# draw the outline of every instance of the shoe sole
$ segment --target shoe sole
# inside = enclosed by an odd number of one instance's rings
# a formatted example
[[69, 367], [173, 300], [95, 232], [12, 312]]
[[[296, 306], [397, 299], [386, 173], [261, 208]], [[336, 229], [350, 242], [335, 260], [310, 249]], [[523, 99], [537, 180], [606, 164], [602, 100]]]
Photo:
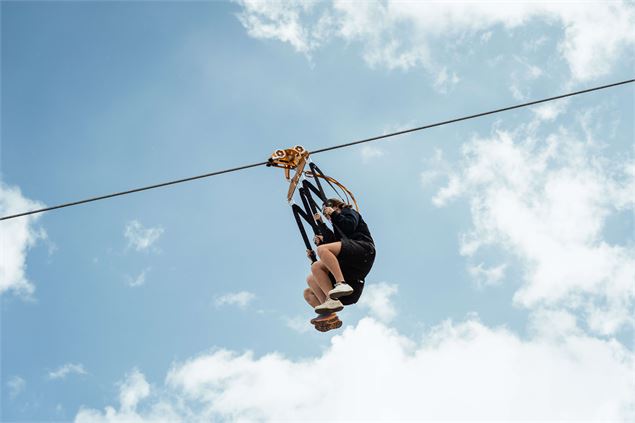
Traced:
[[326, 332], [331, 330], [340, 328], [343, 324], [341, 320], [337, 319], [336, 321], [327, 323], [318, 322], [318, 324], [315, 324], [316, 331], [317, 330], [321, 332]]
[[332, 292], [334, 293], [329, 292], [329, 298], [333, 300], [336, 300], [342, 297], [350, 295], [355, 291], [353, 290], [349, 291], [351, 292]]
[[330, 314], [328, 314], [320, 315], [310, 320], [310, 323], [313, 325], [329, 323], [339, 320], [337, 315], [334, 313]]
[[344, 308], [343, 305], [335, 308], [327, 309], [319, 309], [321, 310], [315, 309], [315, 312], [322, 315], [334, 313], [341, 311]]

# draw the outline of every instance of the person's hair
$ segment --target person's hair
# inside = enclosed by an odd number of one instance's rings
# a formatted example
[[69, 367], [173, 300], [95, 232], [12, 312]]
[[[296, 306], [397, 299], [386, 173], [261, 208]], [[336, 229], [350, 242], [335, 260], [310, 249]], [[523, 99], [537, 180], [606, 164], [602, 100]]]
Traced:
[[324, 207], [341, 208], [352, 208], [352, 205], [344, 202], [336, 198], [331, 198], [327, 200], [326, 200], [323, 205]]

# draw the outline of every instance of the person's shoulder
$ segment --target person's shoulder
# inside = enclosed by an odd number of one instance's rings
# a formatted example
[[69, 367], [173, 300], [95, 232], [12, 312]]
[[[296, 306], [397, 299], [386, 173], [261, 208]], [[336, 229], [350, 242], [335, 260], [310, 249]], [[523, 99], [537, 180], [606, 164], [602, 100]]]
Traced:
[[359, 211], [358, 213], [355, 209], [349, 207], [345, 208], [344, 208], [339, 212], [343, 214], [348, 214], [356, 216], [360, 216]]

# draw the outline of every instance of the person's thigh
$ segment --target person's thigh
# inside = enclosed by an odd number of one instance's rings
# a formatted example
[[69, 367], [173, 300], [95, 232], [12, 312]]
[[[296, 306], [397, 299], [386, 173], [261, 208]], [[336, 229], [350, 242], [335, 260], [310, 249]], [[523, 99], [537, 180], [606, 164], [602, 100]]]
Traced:
[[338, 256], [339, 255], [342, 248], [342, 242], [338, 241], [336, 242], [329, 243], [327, 244], [323, 244], [318, 247], [318, 256], [323, 250], [327, 250], [329, 251], [336, 256]]

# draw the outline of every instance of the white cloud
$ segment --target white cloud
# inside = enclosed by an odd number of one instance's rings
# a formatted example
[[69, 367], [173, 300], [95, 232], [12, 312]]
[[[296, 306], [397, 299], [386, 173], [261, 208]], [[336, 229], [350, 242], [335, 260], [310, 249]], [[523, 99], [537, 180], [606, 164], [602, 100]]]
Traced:
[[[32, 282], [28, 280], [26, 273], [26, 265], [27, 253], [41, 240], [45, 240], [47, 236], [44, 230], [35, 226], [35, 222], [39, 219], [39, 215], [30, 215], [0, 222], [0, 240], [2, 252], [2, 260], [0, 260], [0, 294], [10, 290], [19, 295], [28, 298], [34, 293], [35, 288]], [[25, 198], [18, 187], [9, 186], [0, 181], [0, 215], [4, 216], [45, 207], [42, 203]]]
[[633, 28], [635, 24], [635, 9], [630, 1], [622, 2], [593, 2], [581, 7], [582, 3], [570, 3], [564, 6], [561, 11], [557, 11], [565, 27], [565, 38], [560, 42], [559, 48], [569, 64], [574, 77], [579, 80], [586, 80], [607, 74], [623, 49], [631, 54], [635, 39], [635, 32]]
[[523, 50], [530, 52], [534, 52], [539, 50], [542, 47], [549, 41], [548, 37], [542, 35], [538, 37], [524, 42], [523, 43]]
[[319, 46], [319, 42], [322, 26], [328, 22], [324, 19], [311, 28], [303, 26], [302, 18], [314, 8], [315, 1], [300, 0], [278, 1], [256, 0], [245, 0], [240, 2], [244, 8], [243, 12], [238, 15], [239, 20], [246, 29], [249, 35], [255, 38], [266, 39], [275, 39], [291, 44], [296, 51], [307, 55], [310, 51]]
[[306, 333], [313, 329], [313, 326], [309, 323], [309, 319], [304, 316], [295, 316], [297, 317], [289, 318], [285, 319], [285, 322], [288, 327], [299, 333]]
[[48, 378], [52, 380], [65, 379], [68, 375], [72, 374], [81, 375], [86, 375], [87, 373], [82, 364], [67, 363], [55, 370], [48, 373]]
[[433, 169], [427, 169], [429, 170], [422, 171], [420, 174], [420, 180], [421, 186], [425, 188], [431, 186], [434, 182], [436, 180], [441, 176], [438, 171], [437, 171]]
[[239, 292], [231, 293], [227, 293], [222, 295], [218, 297], [214, 300], [215, 305], [218, 307], [226, 305], [235, 305], [241, 308], [244, 308], [256, 298], [255, 294], [247, 291], [241, 291]]
[[451, 171], [451, 165], [443, 158], [443, 150], [436, 148], [433, 156], [424, 160], [424, 164], [425, 170], [420, 173], [420, 181], [422, 188], [428, 188], [432, 186], [442, 177], [450, 173]]
[[7, 386], [9, 390], [9, 397], [13, 400], [23, 392], [25, 391], [26, 387], [26, 380], [19, 376], [12, 376], [7, 382]]
[[526, 58], [514, 54], [513, 58], [515, 62], [519, 64], [510, 74], [510, 84], [509, 89], [514, 99], [521, 101], [527, 101], [531, 96], [531, 91], [529, 82], [540, 78], [544, 73], [542, 69], [530, 63]]
[[496, 246], [520, 258], [524, 272], [523, 284], [514, 296], [515, 303], [530, 309], [543, 307], [567, 309], [583, 312], [590, 328], [602, 334], [611, 334], [633, 321], [635, 266], [635, 248], [631, 245], [612, 244], [603, 239], [603, 229], [608, 216], [634, 208], [635, 178], [632, 161], [611, 161], [601, 156], [601, 150], [588, 132], [583, 138], [563, 128], [541, 140], [535, 135], [536, 121], [513, 133], [500, 131], [487, 138], [475, 138], [464, 146], [462, 172], [449, 174], [449, 184], [439, 191], [433, 201], [438, 205], [445, 205], [451, 198], [462, 197], [470, 201], [473, 229], [462, 237], [462, 255], [473, 256], [484, 246]]
[[563, 99], [565, 100], [554, 101], [535, 106], [530, 109], [538, 119], [546, 121], [552, 121], [565, 112], [569, 103], [568, 99]]
[[455, 175], [450, 173], [448, 182], [446, 186], [441, 188], [437, 193], [432, 199], [433, 204], [439, 207], [443, 206], [451, 199], [457, 196], [462, 191], [461, 180]]
[[[627, 421], [634, 418], [633, 354], [617, 342], [593, 338], [580, 333], [567, 315], [550, 315], [546, 313], [534, 321], [531, 337], [525, 341], [504, 329], [488, 328], [473, 318], [459, 324], [445, 322], [414, 340], [370, 318], [366, 318], [332, 338], [330, 347], [315, 357], [295, 360], [273, 353], [257, 357], [250, 353], [216, 350], [172, 366], [161, 392], [147, 399], [148, 413], [134, 414], [135, 421], [146, 422], [159, 418], [183, 421], [350, 421], [442, 420], [527, 421], [563, 420], [576, 421]], [[108, 406], [105, 412], [83, 408], [75, 421], [115, 421], [115, 417], [128, 417]], [[563, 329], [560, 333], [553, 333], [553, 327]], [[550, 324], [555, 316], [557, 325]]]
[[144, 375], [137, 369], [133, 369], [131, 373], [127, 375], [126, 379], [120, 386], [120, 393], [119, 398], [122, 411], [123, 410], [135, 410], [139, 401], [140, 401], [146, 398], [150, 395], [150, 386], [145, 379]]
[[528, 99], [528, 94], [524, 93], [520, 87], [519, 86], [517, 81], [514, 81], [510, 86], [510, 88], [509, 88], [513, 98], [520, 101], [523, 101]]
[[434, 84], [434, 88], [440, 93], [445, 94], [452, 90], [454, 86], [460, 82], [460, 79], [457, 74], [453, 71], [450, 75], [447, 69], [448, 68], [444, 67], [438, 72], [436, 80]]
[[520, 56], [515, 55], [514, 60], [522, 65], [524, 69], [524, 73], [523, 77], [527, 80], [531, 80], [536, 79], [543, 75], [543, 70], [538, 67], [528, 62], [527, 59]]
[[384, 322], [390, 322], [397, 314], [396, 308], [390, 298], [398, 292], [398, 285], [384, 282], [380, 282], [378, 283], [367, 283], [364, 289], [364, 292], [358, 304], [363, 308], [367, 308], [373, 316]]
[[124, 231], [124, 235], [128, 242], [128, 248], [132, 247], [137, 251], [147, 251], [156, 243], [165, 230], [161, 227], [154, 227], [145, 228], [141, 223], [136, 220], [134, 220], [127, 223]]
[[506, 264], [502, 264], [498, 266], [489, 268], [484, 267], [483, 263], [477, 264], [479, 265], [469, 267], [468, 270], [470, 274], [476, 282], [478, 287], [481, 288], [488, 286], [492, 286], [497, 285], [501, 283], [504, 276], [507, 265]]
[[364, 145], [361, 150], [362, 159], [364, 163], [368, 163], [374, 159], [382, 157], [384, 155], [384, 151], [383, 150], [379, 148], [374, 146]]
[[127, 276], [128, 284], [131, 287], [136, 287], [144, 285], [146, 281], [146, 277], [147, 273], [152, 269], [150, 268], [145, 268], [140, 274], [133, 278], [134, 277]]
[[[632, 3], [627, 1], [557, 2], [483, 2], [477, 1], [455, 2], [435, 2], [432, 8], [428, 2], [376, 1], [360, 2], [337, 0], [329, 3], [290, 1], [258, 1], [238, 0], [242, 7], [239, 18], [251, 37], [278, 40], [289, 43], [298, 51], [306, 55], [333, 39], [361, 43], [363, 51], [362, 55], [369, 66], [381, 66], [391, 69], [409, 69], [415, 66], [422, 66], [433, 72], [438, 71], [432, 51], [442, 37], [458, 39], [468, 36], [480, 37], [480, 41], [487, 41], [489, 33], [501, 27], [511, 32], [539, 19], [563, 30], [557, 49], [569, 66], [574, 80], [583, 81], [606, 75], [622, 53], [628, 53], [635, 42], [635, 10]], [[544, 41], [533, 39], [528, 45], [543, 46]]]
[[174, 407], [178, 407], [178, 403], [173, 406], [164, 401], [161, 401], [154, 405], [145, 409], [140, 413], [137, 409], [139, 403], [148, 398], [151, 394], [151, 388], [144, 375], [137, 369], [133, 369], [131, 373], [127, 375], [125, 380], [119, 384], [119, 401], [120, 405], [118, 410], [111, 406], [106, 407], [103, 412], [97, 410], [81, 407], [74, 419], [75, 423], [109, 423], [132, 422], [151, 422], [155, 423], [182, 422], [192, 421], [185, 416], [176, 414]]

